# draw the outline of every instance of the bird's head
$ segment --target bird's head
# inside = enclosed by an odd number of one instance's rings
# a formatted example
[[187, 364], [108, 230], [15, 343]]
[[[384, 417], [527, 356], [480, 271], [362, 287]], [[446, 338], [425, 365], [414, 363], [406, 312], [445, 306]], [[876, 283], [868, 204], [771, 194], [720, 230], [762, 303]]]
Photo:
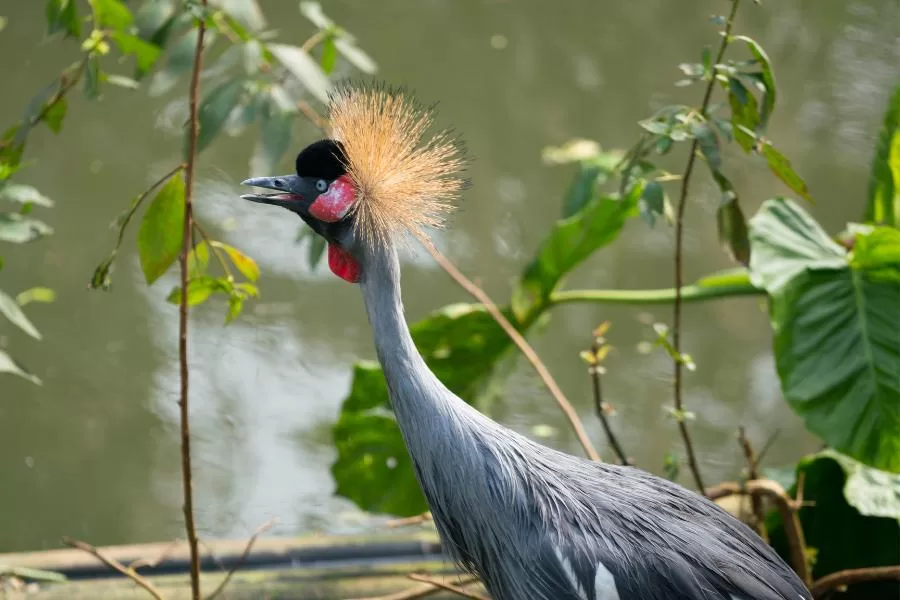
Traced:
[[329, 106], [330, 137], [310, 144], [297, 155], [294, 174], [246, 179], [243, 184], [273, 191], [259, 194], [244, 194], [242, 198], [255, 202], [280, 206], [297, 214], [328, 243], [328, 260], [331, 270], [342, 279], [355, 283], [363, 274], [366, 254], [377, 246], [400, 241], [410, 234], [427, 243], [426, 229], [440, 226], [465, 182], [459, 176], [465, 164], [460, 146], [445, 131], [423, 140], [432, 122], [432, 111], [422, 109], [401, 92], [377, 87], [344, 87], [334, 95]]

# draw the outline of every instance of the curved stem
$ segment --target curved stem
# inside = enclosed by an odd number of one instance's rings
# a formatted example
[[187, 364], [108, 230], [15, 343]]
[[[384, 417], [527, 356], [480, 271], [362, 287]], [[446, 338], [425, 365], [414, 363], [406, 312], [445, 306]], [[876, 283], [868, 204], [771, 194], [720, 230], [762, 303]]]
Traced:
[[[675, 288], [667, 288], [652, 290], [567, 290], [555, 292], [550, 296], [549, 304], [554, 305], [572, 303], [590, 303], [613, 304], [642, 305], [669, 304], [675, 301], [678, 295]], [[680, 297], [682, 303], [697, 302], [721, 298], [748, 296], [764, 296], [766, 292], [747, 283], [722, 286], [709, 287], [697, 285], [682, 286]]]
[[829, 592], [841, 587], [853, 584], [879, 581], [900, 580], [900, 565], [895, 566], [875, 567], [845, 570], [832, 573], [815, 581], [811, 588], [814, 597], [818, 599], [823, 597]]

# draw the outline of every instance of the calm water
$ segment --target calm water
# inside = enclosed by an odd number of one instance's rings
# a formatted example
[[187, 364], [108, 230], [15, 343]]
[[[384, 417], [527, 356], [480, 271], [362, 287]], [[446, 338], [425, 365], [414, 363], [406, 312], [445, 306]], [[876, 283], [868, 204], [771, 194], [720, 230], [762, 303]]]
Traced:
[[[90, 274], [115, 241], [107, 225], [150, 180], [179, 160], [184, 85], [161, 99], [111, 88], [99, 104], [73, 96], [64, 130], [57, 138], [43, 129], [31, 138], [27, 158], [40, 160], [20, 176], [57, 201], [55, 209], [39, 209], [57, 234], [31, 246], [2, 248], [6, 264], [0, 284], [8, 293], [41, 284], [56, 289], [59, 301], [27, 311], [46, 337], [39, 343], [2, 324], [1, 339], [46, 382], [41, 388], [8, 376], [0, 378], [0, 551], [55, 547], [63, 534], [100, 544], [166, 539], [181, 535], [175, 392], [177, 388], [175, 309], [164, 302], [171, 280], [144, 287], [130, 237], [110, 294], [85, 290]], [[462, 132], [474, 157], [473, 184], [443, 244], [449, 257], [500, 301], [557, 214], [570, 171], [541, 166], [540, 149], [576, 136], [595, 138], [607, 147], [628, 145], [638, 132], [634, 122], [672, 100], [695, 101], [699, 90], [674, 88], [678, 62], [698, 60], [702, 45], [718, 39], [705, 17], [728, 7], [722, 0], [683, 2], [428, 1], [326, 2], [326, 11], [354, 33], [380, 64], [382, 78], [405, 84], [427, 101], [441, 101], [441, 120]], [[286, 213], [248, 205], [237, 198], [255, 140], [254, 133], [220, 140], [203, 155], [197, 190], [200, 217], [226, 239], [251, 253], [262, 265], [264, 299], [228, 328], [221, 327], [221, 305], [196, 310], [191, 343], [198, 516], [203, 536], [244, 536], [269, 517], [281, 519], [277, 533], [340, 532], [378, 525], [348, 502], [332, 496], [330, 429], [346, 391], [353, 360], [374, 357], [359, 292], [326, 272], [306, 269], [305, 250], [292, 242], [299, 224]], [[737, 28], [760, 39], [776, 65], [780, 97], [770, 135], [806, 178], [819, 202], [814, 213], [832, 231], [860, 215], [872, 147], [889, 91], [900, 75], [900, 7], [891, 0], [833, 2], [785, 0], [758, 7], [747, 1]], [[693, 428], [708, 483], [735, 475], [740, 464], [734, 431], [745, 424], [758, 444], [779, 428], [768, 462], [778, 465], [816, 447], [781, 399], [773, 365], [766, 315], [758, 299], [742, 299], [688, 307], [684, 345], [699, 365], [686, 379], [687, 405], [699, 415]], [[648, 319], [669, 319], [670, 310], [576, 306], [557, 309], [550, 328], [532, 339], [583, 416], [596, 445], [605, 452], [601, 430], [592, 415], [589, 382], [577, 355], [600, 320], [613, 321], [605, 398], [619, 409], [614, 425], [639, 464], [658, 473], [667, 449], [682, 449], [674, 425], [667, 417], [670, 365], [664, 355], [639, 353], [639, 343], [653, 338]], [[0, 11], [10, 22], [0, 36], [3, 122], [16, 120], [30, 97], [76, 55], [76, 44], [43, 41], [43, 2], [4, 2]], [[671, 286], [670, 232], [635, 221], [619, 241], [576, 271], [568, 286], [652, 288]], [[556, 428], [548, 443], [579, 452], [554, 405], [526, 364], [518, 364], [506, 390], [492, 408], [498, 419], [522, 432]], [[688, 277], [730, 265], [717, 247], [713, 217], [717, 193], [700, 177], [689, 208]], [[437, 268], [417, 258], [404, 269], [405, 298], [411, 320], [447, 303], [470, 299]], [[727, 169], [750, 211], [768, 197], [786, 192], [757, 161], [730, 152]], [[285, 42], [300, 43], [311, 31], [293, 2], [269, 0], [261, 3]], [[297, 149], [312, 140], [312, 130], [296, 128]], [[502, 50], [491, 46], [494, 35], [507, 40]]]

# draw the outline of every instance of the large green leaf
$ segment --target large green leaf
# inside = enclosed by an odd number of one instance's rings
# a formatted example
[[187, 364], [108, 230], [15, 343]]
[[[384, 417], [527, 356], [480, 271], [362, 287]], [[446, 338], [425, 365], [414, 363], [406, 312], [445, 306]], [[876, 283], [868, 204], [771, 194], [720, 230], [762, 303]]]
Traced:
[[185, 195], [184, 181], [180, 175], [175, 175], [161, 188], [144, 214], [138, 234], [138, 247], [140, 263], [148, 285], [156, 281], [172, 264], [179, 255], [183, 238]]
[[[337, 493], [350, 499], [365, 510], [402, 515], [415, 514], [425, 509], [425, 503], [414, 476], [406, 449], [390, 409], [388, 391], [382, 370], [376, 363], [365, 362], [355, 365], [350, 393], [343, 403], [340, 416], [333, 433], [339, 456], [331, 469], [338, 485]], [[411, 327], [412, 335], [418, 349], [431, 369], [449, 389], [467, 401], [473, 401], [484, 387], [498, 362], [511, 346], [511, 341], [481, 305], [458, 304], [445, 307]]]
[[900, 85], [897, 85], [891, 97], [884, 118], [884, 122], [877, 143], [871, 169], [865, 220], [869, 222], [900, 227]]
[[752, 282], [769, 293], [776, 365], [786, 401], [806, 422], [808, 428], [838, 450], [871, 466], [894, 472], [900, 471], [900, 321], [897, 317], [900, 304], [900, 236], [885, 235], [882, 229], [859, 229], [852, 255], [830, 239], [812, 218], [796, 204], [783, 198], [767, 201], [751, 221], [750, 233], [752, 248], [750, 268]]
[[628, 219], [637, 214], [637, 206], [642, 190], [642, 185], [635, 185], [628, 194], [620, 198], [616, 196], [595, 196], [579, 211], [570, 217], [557, 221], [539, 248], [536, 256], [526, 268], [512, 295], [512, 310], [518, 322], [524, 322], [545, 304], [564, 276], [597, 250], [615, 240]]
[[[796, 495], [796, 478], [802, 473], [804, 477], [804, 499], [812, 503], [800, 509], [800, 518], [808, 548], [815, 551], [813, 574], [816, 579], [839, 570], [900, 564], [900, 476], [864, 466], [858, 462], [831, 449], [806, 457], [797, 465], [794, 485], [788, 490], [791, 495]], [[840, 597], [849, 600], [883, 598], [897, 598], [900, 593], [900, 584], [893, 582], [852, 586]], [[782, 556], [788, 557], [786, 539], [779, 514], [775, 511], [768, 516], [767, 523], [772, 543]]]

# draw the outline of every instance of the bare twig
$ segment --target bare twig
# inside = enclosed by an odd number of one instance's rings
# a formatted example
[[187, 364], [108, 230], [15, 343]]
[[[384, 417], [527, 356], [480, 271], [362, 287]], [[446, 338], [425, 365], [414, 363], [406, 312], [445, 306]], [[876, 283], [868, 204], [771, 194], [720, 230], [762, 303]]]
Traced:
[[462, 287], [480, 302], [511, 339], [534, 368], [568, 420], [586, 454], [591, 460], [600, 461], [601, 459], [590, 440], [576, 411], [560, 389], [549, 371], [525, 339], [504, 316], [484, 291], [461, 273], [456, 266], [445, 257], [435, 248], [429, 244], [423, 244], [428, 252], [432, 255], [439, 265]]
[[732, 482], [721, 483], [706, 490], [706, 495], [709, 499], [714, 500], [732, 495], [743, 494], [757, 495], [769, 498], [774, 502], [782, 518], [792, 563], [794, 570], [806, 585], [810, 586], [811, 576], [807, 557], [805, 540], [798, 513], [799, 509], [803, 504], [802, 499], [794, 500], [786, 492], [781, 485], [774, 481], [766, 479], [758, 479], [744, 482], [743, 484]]
[[176, 549], [179, 544], [179, 540], [174, 540], [162, 550], [158, 556], [152, 559], [141, 558], [134, 561], [128, 565], [128, 568], [135, 570], [148, 567], [153, 568], [170, 555], [172, 551]]
[[845, 570], [832, 573], [815, 581], [810, 588], [815, 599], [821, 598], [833, 590], [854, 584], [881, 581], [900, 580], [900, 565], [895, 566], [875, 567]]
[[[191, 591], [193, 600], [201, 600], [200, 577], [200, 561], [196, 528], [194, 520], [189, 412], [189, 377], [187, 340], [188, 318], [188, 257], [191, 250], [191, 235], [193, 227], [192, 202], [195, 167], [197, 151], [197, 140], [199, 133], [198, 104], [199, 100], [199, 83], [206, 26], [205, 20], [200, 19], [197, 25], [198, 32], [189, 93], [189, 124], [187, 162], [184, 175], [185, 183], [185, 199], [182, 250], [180, 255], [181, 285], [182, 290], [179, 315], [180, 410], [181, 450], [185, 526], [190, 552]], [[207, 0], [201, 0], [203, 7], [207, 7]]]
[[[360, 598], [353, 600], [418, 600], [435, 594], [443, 590], [442, 588], [431, 583], [424, 583], [415, 587], [399, 592], [376, 597]], [[468, 585], [477, 581], [477, 577], [468, 576], [464, 576], [459, 579], [457, 585]]]
[[155, 600], [164, 600], [160, 591], [148, 580], [136, 572], [133, 568], [124, 566], [116, 560], [107, 556], [98, 549], [90, 544], [66, 537], [63, 537], [62, 543], [73, 548], [86, 552], [92, 555], [108, 567], [120, 573], [134, 582], [149, 593]]
[[431, 512], [425, 512], [421, 514], [405, 518], [394, 519], [387, 522], [387, 528], [394, 528], [420, 524], [431, 521], [433, 520]]
[[[741, 426], [738, 431], [738, 440], [744, 454], [747, 464], [747, 479], [752, 480], [756, 480], [760, 478], [758, 466], [758, 461], [751, 444], [746, 434], [745, 428]], [[769, 539], [765, 524], [765, 516], [763, 502], [762, 498], [757, 495], [751, 495], [751, 503], [753, 516], [752, 523], [754, 529], [766, 543]]]
[[477, 593], [468, 591], [457, 585], [446, 583], [433, 577], [429, 576], [414, 574], [409, 574], [408, 577], [412, 580], [429, 584], [436, 587], [456, 594], [472, 600], [490, 600], [490, 598]]
[[273, 527], [277, 523], [277, 519], [271, 519], [258, 527], [249, 539], [239, 559], [232, 567], [221, 582], [211, 594], [207, 598], [207, 600], [213, 600], [218, 594], [224, 590], [236, 571], [243, 565], [258, 537]]
[[[682, 301], [681, 295], [684, 277], [683, 272], [683, 240], [684, 220], [690, 181], [699, 147], [698, 139], [694, 139], [691, 143], [688, 160], [683, 177], [677, 208], [675, 226], [675, 255], [674, 259], [675, 281], [675, 297], [673, 311], [673, 345], [677, 355], [674, 361], [674, 407], [677, 414], [683, 414], [681, 345]], [[697, 489], [701, 491], [705, 489], [687, 425], [684, 419], [678, 419], [678, 426], [683, 439], [690, 469], [693, 475]], [[733, 25], [740, 0], [732, 0], [732, 7], [714, 64], [720, 63], [730, 41]], [[707, 83], [700, 110], [701, 115], [706, 116], [716, 80], [714, 74]]]
[[[595, 407], [596, 413], [600, 421], [610, 445], [613, 449], [621, 464], [631, 466], [632, 462], [627, 456], [612, 429], [609, 423], [602, 399], [601, 374], [601, 366], [596, 364], [589, 366], [588, 370], [591, 377]], [[596, 356], [598, 348], [596, 341], [591, 348]]]

